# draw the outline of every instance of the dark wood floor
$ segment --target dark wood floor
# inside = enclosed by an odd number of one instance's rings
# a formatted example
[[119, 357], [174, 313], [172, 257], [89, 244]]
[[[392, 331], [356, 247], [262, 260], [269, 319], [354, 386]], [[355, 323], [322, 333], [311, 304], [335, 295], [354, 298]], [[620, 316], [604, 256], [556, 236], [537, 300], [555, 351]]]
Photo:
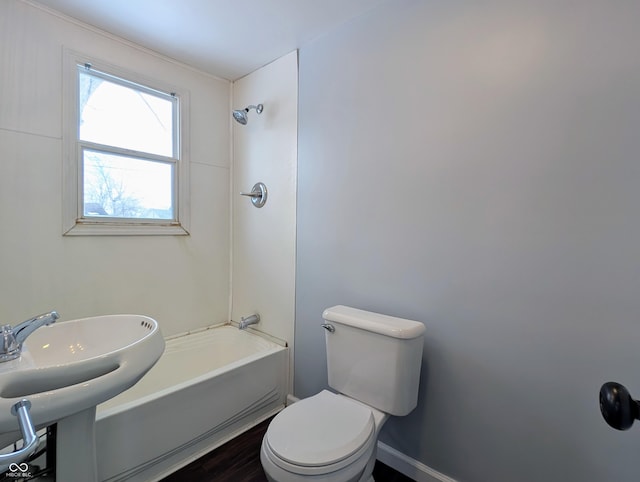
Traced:
[[[259, 456], [262, 438], [271, 420], [267, 420], [246, 432], [240, 436], [165, 478], [162, 482], [266, 482], [266, 478], [262, 469]], [[377, 461], [374, 471], [375, 482], [411, 482], [413, 480]]]

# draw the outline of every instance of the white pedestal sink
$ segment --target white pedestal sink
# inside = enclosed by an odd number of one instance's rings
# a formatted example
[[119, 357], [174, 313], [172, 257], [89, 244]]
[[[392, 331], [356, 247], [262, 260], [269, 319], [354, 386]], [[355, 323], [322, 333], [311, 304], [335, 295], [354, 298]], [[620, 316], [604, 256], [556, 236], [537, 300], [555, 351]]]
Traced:
[[89, 482], [96, 479], [95, 448], [94, 437], [95, 407], [134, 385], [156, 362], [164, 350], [164, 341], [157, 322], [149, 317], [138, 315], [109, 315], [56, 323], [38, 329], [26, 339], [20, 358], [0, 364], [0, 443], [4, 446], [20, 438], [16, 417], [10, 414], [11, 406], [23, 399], [31, 401], [30, 415], [36, 428], [58, 423], [56, 480]]

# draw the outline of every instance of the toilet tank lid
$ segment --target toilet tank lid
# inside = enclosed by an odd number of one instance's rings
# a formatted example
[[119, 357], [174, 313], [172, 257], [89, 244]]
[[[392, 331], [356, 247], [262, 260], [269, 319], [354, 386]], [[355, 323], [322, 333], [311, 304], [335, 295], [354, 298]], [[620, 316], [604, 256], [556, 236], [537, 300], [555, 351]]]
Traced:
[[324, 310], [323, 315], [324, 320], [346, 325], [391, 337], [405, 339], [412, 339], [421, 336], [425, 330], [424, 324], [420, 322], [362, 310], [342, 305], [337, 305]]

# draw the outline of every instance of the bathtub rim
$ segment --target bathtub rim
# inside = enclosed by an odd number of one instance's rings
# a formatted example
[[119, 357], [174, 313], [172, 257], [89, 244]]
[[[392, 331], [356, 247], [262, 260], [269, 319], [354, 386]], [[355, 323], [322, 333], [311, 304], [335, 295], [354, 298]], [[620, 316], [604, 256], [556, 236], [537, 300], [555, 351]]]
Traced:
[[[282, 350], [289, 349], [285, 341], [269, 336], [263, 336], [262, 332], [246, 330], [250, 334], [267, 340], [278, 346], [244, 357], [220, 367], [215, 368], [202, 374], [179, 383], [127, 402], [104, 409], [100, 409], [101, 404], [96, 407], [96, 421], [110, 417], [157, 399], [161, 398], [172, 393], [203, 382], [209, 379], [227, 372], [246, 364], [271, 355]], [[165, 338], [165, 342], [176, 340], [188, 336], [200, 334], [213, 329], [229, 326], [233, 327], [233, 323], [222, 323], [195, 330], [194, 330], [171, 336]]]
[[[239, 323], [233, 321], [225, 322], [209, 325], [205, 327], [195, 329], [165, 337], [165, 342], [171, 340], [191, 335], [226, 326], [230, 326], [239, 329]], [[243, 331], [258, 336], [284, 347], [289, 347], [289, 343], [285, 340], [276, 337], [251, 326], [241, 331]]]

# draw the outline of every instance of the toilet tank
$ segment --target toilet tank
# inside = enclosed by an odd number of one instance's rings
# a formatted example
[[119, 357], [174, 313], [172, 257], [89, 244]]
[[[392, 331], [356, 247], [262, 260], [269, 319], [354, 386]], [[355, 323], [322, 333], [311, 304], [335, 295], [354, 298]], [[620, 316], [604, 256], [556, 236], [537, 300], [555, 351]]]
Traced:
[[325, 334], [327, 355], [328, 381], [330, 387], [341, 393], [391, 415], [405, 416], [415, 408], [417, 401], [423, 346], [424, 327], [422, 323], [338, 305], [327, 309], [323, 313], [326, 330]]

